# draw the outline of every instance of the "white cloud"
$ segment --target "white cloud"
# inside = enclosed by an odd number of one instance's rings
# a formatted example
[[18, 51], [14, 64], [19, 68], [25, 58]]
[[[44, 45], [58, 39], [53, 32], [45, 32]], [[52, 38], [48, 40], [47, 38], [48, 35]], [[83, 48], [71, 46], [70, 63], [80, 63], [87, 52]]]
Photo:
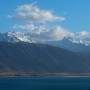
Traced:
[[32, 24], [28, 23], [30, 24], [20, 25], [16, 25], [15, 24], [14, 29], [20, 29], [30, 31], [31, 34], [34, 39], [37, 38], [35, 39], [42, 40], [60, 40], [64, 38], [65, 37], [72, 36], [70, 35], [74, 34], [66, 30], [60, 26], [56, 26], [51, 28], [45, 27], [47, 26], [41, 25], [42, 26]]
[[18, 6], [16, 10], [16, 15], [13, 16], [14, 18], [26, 20], [34, 21], [41, 22], [45, 22], [49, 21], [49, 22], [58, 20], [61, 21], [65, 20], [65, 17], [59, 16], [54, 15], [51, 11], [47, 10], [49, 11], [45, 10], [43, 10], [36, 6], [37, 5], [29, 4], [25, 4]]
[[22, 25], [15, 24], [13, 27], [13, 29], [17, 29], [28, 30], [34, 30], [35, 28], [36, 27], [32, 24], [28, 24]]
[[84, 31], [78, 33], [82, 36], [90, 35], [90, 32]]
[[35, 38], [42, 41], [47, 41], [60, 40], [64, 38], [64, 37], [68, 37], [73, 35], [73, 33], [68, 31], [63, 28], [59, 26], [55, 26], [57, 27], [53, 27], [50, 29], [48, 30], [47, 28], [47, 32], [42, 32], [39, 34], [38, 35], [35, 33], [32, 34], [34, 38]]
[[65, 37], [71, 36], [72, 34], [72, 33], [63, 28], [59, 26], [57, 26], [55, 27], [50, 30], [51, 32], [50, 31], [51, 35], [50, 35], [53, 39], [58, 40], [63, 39]]
[[13, 26], [13, 30], [14, 29], [26, 30], [32, 33], [36, 33], [39, 34], [43, 32], [48, 32], [48, 27], [47, 29], [45, 25], [36, 25], [32, 23], [26, 23], [28, 24], [21, 25], [17, 25], [17, 24]]
[[61, 21], [65, 20], [65, 17], [61, 16], [54, 15], [50, 10], [45, 10], [41, 9], [37, 6], [34, 4], [22, 4], [24, 5], [20, 5], [16, 8], [15, 12], [16, 13], [11, 16], [10, 14], [8, 17], [17, 19], [17, 23], [19, 20], [21, 24], [16, 24], [13, 26], [13, 30], [14, 29], [26, 30], [30, 32], [32, 37], [37, 40], [42, 40], [40, 41], [47, 40], [59, 40], [63, 38], [65, 37], [63, 36], [68, 36], [70, 33], [71, 35], [71, 33], [67, 31], [63, 28], [59, 26], [54, 27], [56, 26], [51, 27], [53, 28], [49, 27], [48, 27], [50, 23], [47, 22], [55, 23], [57, 21]]

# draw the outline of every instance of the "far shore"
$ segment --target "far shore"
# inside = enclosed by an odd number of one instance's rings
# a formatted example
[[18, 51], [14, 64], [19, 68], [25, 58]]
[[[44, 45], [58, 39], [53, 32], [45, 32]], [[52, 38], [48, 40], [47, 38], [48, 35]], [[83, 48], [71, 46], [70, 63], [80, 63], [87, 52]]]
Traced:
[[55, 77], [53, 76], [58, 77], [90, 77], [90, 73], [39, 73], [33, 72], [35, 73], [27, 72], [29, 73], [23, 72], [17, 72], [19, 73], [15, 72], [0, 72], [0, 77]]

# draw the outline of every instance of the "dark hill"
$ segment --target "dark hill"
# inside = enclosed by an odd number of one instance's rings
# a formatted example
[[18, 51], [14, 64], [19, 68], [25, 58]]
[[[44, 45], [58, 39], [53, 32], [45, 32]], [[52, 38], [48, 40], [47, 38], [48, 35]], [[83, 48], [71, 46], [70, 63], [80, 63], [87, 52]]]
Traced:
[[23, 43], [10, 43], [0, 42], [0, 69], [1, 73], [2, 71], [4, 72], [8, 71], [25, 72], [43, 72], [48, 73], [46, 72], [52, 73], [50, 72], [58, 73], [56, 72], [63, 73], [61, 72], [66, 73], [64, 72], [69, 73], [77, 73], [81, 72], [85, 73], [90, 72], [90, 62], [89, 58], [87, 59], [83, 56], [78, 53], [74, 53], [63, 49], [61, 48], [56, 47], [42, 44], [25, 43], [21, 42]]

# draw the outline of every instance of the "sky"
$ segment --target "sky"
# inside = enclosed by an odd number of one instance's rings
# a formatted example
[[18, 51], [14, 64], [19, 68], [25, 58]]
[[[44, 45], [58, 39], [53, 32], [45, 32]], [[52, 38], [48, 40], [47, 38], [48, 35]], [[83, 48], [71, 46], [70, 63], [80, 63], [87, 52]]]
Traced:
[[[62, 27], [72, 32], [90, 31], [90, 0], [0, 0], [0, 32], [5, 32], [12, 31], [18, 28], [19, 29], [27, 29], [27, 30], [31, 28], [37, 28], [39, 27], [35, 26], [38, 22], [39, 26], [42, 24], [44, 25], [38, 28], [40, 28], [45, 28], [46, 24], [49, 28], [56, 26], [62, 28]], [[23, 14], [26, 16], [22, 16], [21, 13], [23, 12], [25, 5], [28, 6], [32, 5], [32, 9], [28, 11], [26, 10]], [[39, 14], [36, 13], [38, 12], [31, 11], [34, 9], [39, 9]], [[34, 13], [31, 16], [26, 13], [31, 13], [29, 12]], [[36, 18], [33, 16], [37, 15]], [[23, 9], [19, 9], [22, 7], [23, 7]], [[44, 29], [43, 30], [44, 33]], [[33, 23], [35, 24], [32, 24]]]

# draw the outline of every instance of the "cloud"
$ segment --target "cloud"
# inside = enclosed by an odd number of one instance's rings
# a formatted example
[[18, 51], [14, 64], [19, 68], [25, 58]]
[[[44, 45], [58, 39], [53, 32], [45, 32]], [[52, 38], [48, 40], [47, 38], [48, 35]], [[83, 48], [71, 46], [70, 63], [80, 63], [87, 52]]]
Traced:
[[73, 33], [66, 30], [60, 26], [55, 26], [57, 27], [53, 27], [48, 30], [48, 27], [46, 32], [41, 32], [40, 34], [34, 33], [33, 32], [32, 36], [35, 40], [36, 37], [36, 40], [41, 41], [54, 41], [61, 40], [66, 37], [69, 37], [73, 35]]
[[54, 15], [50, 10], [45, 10], [41, 9], [37, 6], [33, 4], [25, 4], [18, 6], [16, 9], [16, 13], [13, 17], [13, 18], [25, 20], [33, 21], [36, 22], [34, 21], [41, 22], [48, 22], [57, 21], [57, 20], [61, 21], [65, 20], [65, 17], [59, 16]]
[[52, 38], [52, 39], [56, 40], [60, 40], [64, 38], [65, 37], [71, 36], [73, 33], [68, 31], [60, 26], [55, 26], [57, 27], [53, 27], [50, 31], [50, 35]]
[[21, 25], [15, 24], [13, 27], [13, 29], [17, 29], [28, 30], [34, 30], [36, 27], [35, 28], [34, 24], [27, 24]]
[[90, 32], [84, 31], [78, 33], [82, 36], [85, 36], [90, 35]]
[[21, 25], [15, 24], [13, 27], [13, 29], [17, 29], [24, 30], [31, 32], [32, 33], [30, 34], [35, 33], [39, 34], [43, 32], [48, 32], [48, 28], [44, 25], [36, 25], [32, 23], [29, 23]]
[[26, 30], [30, 32], [33, 38], [38, 40], [42, 41], [46, 40], [44, 41], [49, 40], [60, 40], [64, 38], [65, 37], [67, 37], [73, 35], [73, 33], [68, 31], [60, 26], [55, 26], [51, 28], [45, 27], [47, 26], [42, 25], [38, 26], [40, 25], [35, 25], [31, 23], [27, 23], [29, 24], [21, 25], [16, 25], [12, 28], [22, 30]]
[[55, 40], [59, 40], [64, 38], [64, 36], [67, 36], [71, 34], [70, 32], [69, 32], [65, 29], [60, 26], [56, 25], [58, 26], [53, 26], [52, 27], [50, 26], [52, 22], [53, 24], [54, 25], [55, 22], [56, 24], [56, 21], [64, 21], [65, 19], [65, 17], [61, 16], [54, 15], [54, 13], [49, 10], [44, 10], [40, 8], [35, 4], [25, 4], [17, 6], [13, 15], [8, 15], [8, 17], [14, 19], [12, 18], [17, 19], [15, 20], [21, 24], [18, 24], [18, 23], [13, 26], [13, 29], [21, 30], [25, 30], [30, 32], [32, 34], [30, 34], [33, 39], [39, 41]]

